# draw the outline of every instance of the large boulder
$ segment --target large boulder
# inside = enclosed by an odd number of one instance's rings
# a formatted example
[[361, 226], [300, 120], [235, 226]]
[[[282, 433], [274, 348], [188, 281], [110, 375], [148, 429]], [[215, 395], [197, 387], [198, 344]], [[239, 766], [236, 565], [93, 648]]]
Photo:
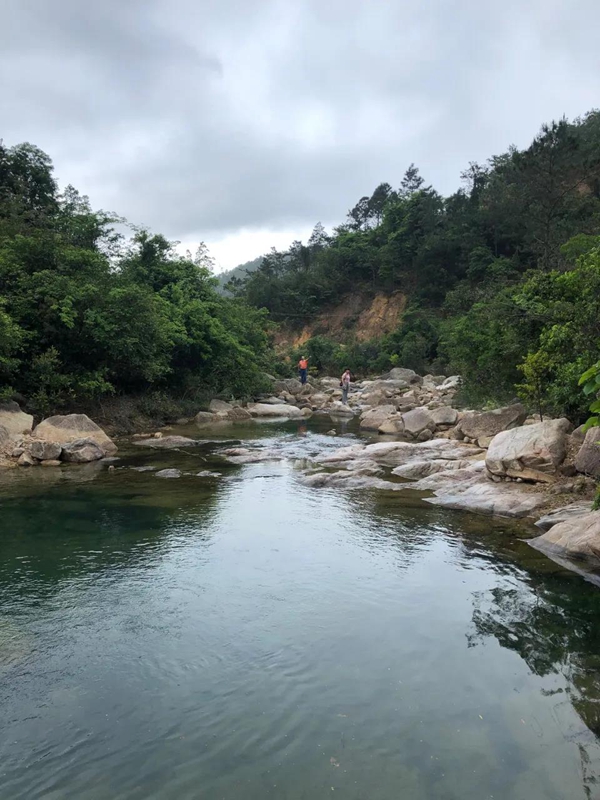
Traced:
[[248, 405], [248, 411], [252, 417], [284, 417], [294, 419], [303, 417], [302, 412], [298, 407], [281, 403], [277, 404], [261, 403], [253, 403]]
[[17, 403], [10, 401], [0, 405], [0, 425], [6, 429], [11, 437], [15, 437], [24, 434], [30, 434], [33, 426], [33, 416], [23, 412]]
[[250, 413], [247, 409], [239, 407], [232, 407], [230, 411], [227, 414], [227, 419], [231, 421], [238, 422], [250, 421], [252, 417]]
[[593, 427], [588, 430], [583, 443], [575, 459], [575, 467], [578, 472], [590, 475], [596, 477], [600, 477], [600, 427]]
[[486, 467], [491, 474], [503, 477], [520, 478], [524, 480], [547, 482], [554, 480], [558, 469], [564, 460], [567, 452], [567, 437], [572, 427], [570, 421], [559, 418], [500, 432], [494, 437], [487, 452]]
[[450, 406], [442, 406], [431, 411], [431, 414], [433, 421], [437, 427], [449, 427], [455, 425], [458, 419], [458, 411]]
[[494, 436], [502, 431], [521, 426], [527, 417], [527, 412], [521, 403], [511, 405], [486, 412], [472, 413], [465, 414], [457, 427], [464, 436], [476, 440]]
[[328, 409], [330, 416], [335, 417], [343, 416], [346, 417], [352, 417], [356, 414], [349, 406], [344, 404], [340, 401], [334, 401], [329, 405]]
[[213, 413], [209, 412], [202, 411], [198, 412], [194, 418], [194, 421], [199, 425], [212, 424], [216, 422], [220, 421], [221, 418], [217, 415]]
[[209, 411], [215, 414], [220, 414], [227, 415], [234, 407], [233, 405], [225, 401], [218, 399], [212, 399], [209, 405]]
[[276, 393], [280, 393], [286, 391], [293, 395], [299, 394], [302, 390], [303, 386], [299, 380], [292, 378], [288, 379], [276, 380], [273, 388]]
[[379, 428], [378, 430], [380, 434], [389, 435], [399, 435], [404, 433], [405, 428], [404, 421], [401, 415], [399, 415], [387, 419]]
[[360, 427], [363, 430], [370, 430], [377, 431], [385, 422], [396, 414], [396, 410], [395, 406], [389, 404], [385, 405], [379, 406], [368, 411], [361, 416]]
[[423, 378], [411, 369], [395, 367], [388, 374], [383, 377], [388, 379], [400, 381], [405, 381], [409, 384], [422, 384]]
[[592, 511], [584, 515], [578, 515], [552, 526], [546, 533], [528, 542], [535, 548], [551, 555], [563, 556], [575, 558], [600, 560], [600, 511]]
[[39, 461], [51, 461], [59, 459], [62, 451], [62, 446], [60, 443], [41, 440], [32, 440], [29, 444], [28, 448], [31, 455]]
[[90, 438], [82, 438], [77, 440], [65, 443], [62, 447], [61, 457], [63, 461], [73, 463], [86, 463], [102, 459], [105, 455], [105, 450], [98, 442]]
[[71, 443], [82, 439], [91, 440], [97, 444], [103, 450], [105, 455], [115, 454], [117, 447], [104, 431], [85, 414], [72, 414], [63, 416], [59, 415], [48, 418], [37, 425], [33, 433], [36, 439], [63, 444]]
[[427, 430], [431, 431], [435, 430], [436, 425], [431, 412], [425, 407], [416, 408], [403, 414], [404, 430], [406, 434], [416, 439], [423, 431]]

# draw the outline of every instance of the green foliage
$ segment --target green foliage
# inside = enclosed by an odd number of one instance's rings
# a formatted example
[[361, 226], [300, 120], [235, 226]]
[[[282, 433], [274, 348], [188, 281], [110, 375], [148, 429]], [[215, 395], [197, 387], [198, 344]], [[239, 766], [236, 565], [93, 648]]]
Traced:
[[463, 175], [464, 187], [446, 199], [425, 183], [412, 164], [397, 188], [383, 183], [349, 210], [347, 221], [328, 236], [312, 237], [306, 246], [297, 242], [286, 252], [272, 251], [236, 290], [252, 305], [267, 308], [275, 320], [297, 328], [338, 305], [354, 292], [403, 292], [411, 303], [397, 331], [376, 341], [357, 342], [349, 330], [341, 343], [319, 339], [315, 346], [319, 361], [328, 369], [339, 368], [343, 359], [354, 371], [379, 372], [398, 364], [423, 372], [429, 370], [459, 373], [465, 378], [465, 389], [472, 402], [512, 400], [517, 389], [523, 398], [537, 409], [581, 418], [585, 411], [576, 383], [583, 369], [600, 358], [600, 283], [597, 252], [600, 239], [600, 112], [593, 111], [583, 118], [544, 125], [530, 147], [522, 151], [513, 148], [483, 164], [471, 163]]
[[167, 239], [140, 229], [128, 240], [114, 228], [116, 216], [93, 211], [88, 200], [70, 186], [59, 196], [49, 157], [29, 144], [13, 148], [0, 147], [0, 396], [7, 397], [16, 392], [25, 396], [30, 409], [39, 414], [119, 393], [186, 396], [219, 392], [250, 395], [264, 387], [263, 371], [272, 361], [267, 315], [241, 301], [218, 296], [211, 273], [212, 259], [202, 242], [195, 256], [182, 257]]
[[587, 421], [585, 427], [586, 430], [592, 427], [600, 426], [600, 360], [582, 374], [579, 380], [579, 385], [583, 387], [583, 392], [588, 401], [593, 398], [588, 408], [592, 414]]

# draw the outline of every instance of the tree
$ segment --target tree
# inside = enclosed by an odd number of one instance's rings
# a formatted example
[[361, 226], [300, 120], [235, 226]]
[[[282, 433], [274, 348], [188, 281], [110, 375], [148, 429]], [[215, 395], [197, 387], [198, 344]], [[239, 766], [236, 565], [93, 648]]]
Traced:
[[424, 182], [423, 178], [420, 175], [418, 168], [412, 162], [407, 169], [401, 182], [400, 192], [399, 193], [402, 198], [407, 198], [414, 193], [420, 190]]

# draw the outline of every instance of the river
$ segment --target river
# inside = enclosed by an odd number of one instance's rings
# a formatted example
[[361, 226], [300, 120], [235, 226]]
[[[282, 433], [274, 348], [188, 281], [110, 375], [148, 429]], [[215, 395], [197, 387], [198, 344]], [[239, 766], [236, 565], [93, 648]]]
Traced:
[[[0, 799], [5, 800], [318, 800], [337, 796], [346, 800], [580, 800], [600, 797], [600, 591], [526, 545], [527, 526], [438, 509], [402, 492], [308, 489], [298, 481], [293, 459], [350, 441], [324, 436], [322, 425], [265, 424], [235, 431], [235, 437], [256, 438], [290, 455], [285, 461], [237, 466], [223, 462], [214, 443], [186, 452], [155, 452], [129, 446], [111, 472], [102, 464], [60, 469], [13, 470], [0, 476]], [[221, 475], [161, 480], [143, 466], [215, 471]]]

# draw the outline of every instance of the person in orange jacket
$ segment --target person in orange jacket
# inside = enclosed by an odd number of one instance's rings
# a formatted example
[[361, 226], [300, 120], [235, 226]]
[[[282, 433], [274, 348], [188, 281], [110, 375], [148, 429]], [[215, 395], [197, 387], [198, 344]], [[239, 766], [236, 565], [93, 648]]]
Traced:
[[303, 355], [298, 363], [299, 377], [302, 385], [306, 384], [307, 380], [308, 364], [308, 359]]

